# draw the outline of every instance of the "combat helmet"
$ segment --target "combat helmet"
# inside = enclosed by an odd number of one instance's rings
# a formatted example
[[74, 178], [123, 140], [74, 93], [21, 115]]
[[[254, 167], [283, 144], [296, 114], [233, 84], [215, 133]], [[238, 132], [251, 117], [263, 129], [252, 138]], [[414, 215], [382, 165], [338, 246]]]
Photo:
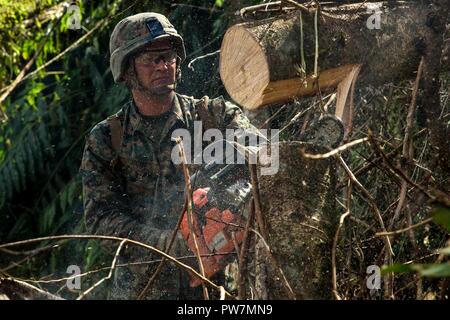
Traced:
[[168, 39], [171, 41], [175, 51], [181, 60], [180, 63], [184, 60], [186, 56], [183, 38], [179, 35], [177, 31], [166, 17], [161, 14], [150, 12], [146, 12], [123, 18], [115, 27], [110, 38], [110, 54], [111, 52], [110, 63], [111, 70], [115, 82], [123, 81], [123, 75], [126, 61], [129, 56], [137, 51], [144, 46], [160, 39]]

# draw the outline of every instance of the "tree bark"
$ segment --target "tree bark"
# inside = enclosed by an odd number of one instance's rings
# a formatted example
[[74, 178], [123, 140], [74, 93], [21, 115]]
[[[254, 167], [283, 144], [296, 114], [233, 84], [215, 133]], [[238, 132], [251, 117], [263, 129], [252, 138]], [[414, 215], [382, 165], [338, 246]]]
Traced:
[[427, 25], [425, 37], [423, 88], [423, 107], [426, 117], [426, 125], [429, 131], [431, 145], [436, 156], [436, 162], [439, 166], [442, 172], [444, 178], [440, 185], [443, 190], [449, 191], [448, 178], [450, 175], [450, 130], [446, 125], [444, 119], [440, 119], [442, 111], [440, 100], [440, 85], [441, 57], [443, 50], [445, 26], [447, 20], [449, 9], [449, 1], [437, 0], [431, 2], [427, 17], [426, 25]]
[[[335, 212], [335, 196], [332, 176], [334, 171], [331, 166], [332, 162], [331, 158], [316, 160], [303, 158], [299, 151], [305, 147], [307, 152], [319, 153], [325, 150], [312, 149], [310, 145], [299, 142], [282, 142], [278, 145], [272, 145], [271, 148], [279, 147], [279, 171], [273, 175], [260, 175], [259, 183], [262, 212], [266, 223], [268, 236], [266, 240], [274, 256], [298, 299], [331, 299], [331, 249], [338, 216]], [[268, 264], [267, 288], [268, 298], [273, 299], [288, 299], [284, 285], [275, 269]]]

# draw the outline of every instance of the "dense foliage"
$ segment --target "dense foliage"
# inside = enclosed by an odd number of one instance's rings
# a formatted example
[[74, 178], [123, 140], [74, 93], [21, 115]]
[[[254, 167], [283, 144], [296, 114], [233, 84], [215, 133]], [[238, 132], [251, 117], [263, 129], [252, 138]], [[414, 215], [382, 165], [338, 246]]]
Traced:
[[[125, 16], [144, 11], [156, 11], [166, 14], [185, 39], [188, 62], [198, 56], [218, 50], [226, 28], [235, 20], [234, 12], [241, 7], [255, 4], [251, 1], [239, 1], [239, 7], [231, 1], [190, 0], [180, 4], [162, 1], [103, 0], [91, 1], [77, 1], [82, 17], [80, 30], [69, 30], [66, 7], [57, 0], [26, 0], [15, 2], [0, 0], [0, 96], [37, 52], [37, 56], [26, 77], [11, 93], [0, 107], [9, 118], [0, 125], [0, 243], [57, 234], [85, 232], [81, 194], [81, 184], [78, 172], [85, 136], [94, 125], [116, 111], [129, 97], [126, 88], [114, 84], [109, 68], [109, 36], [115, 24]], [[111, 256], [95, 241], [64, 241], [55, 249], [49, 242], [39, 243], [40, 250], [28, 255], [22, 255], [16, 252], [0, 252], [0, 273], [26, 279], [42, 280], [66, 276], [67, 265], [80, 265], [83, 271], [94, 270], [110, 264]], [[342, 295], [347, 298], [369, 298], [368, 292], [354, 292], [364, 279], [368, 261], [382, 265], [382, 240], [373, 238], [373, 229], [377, 229], [376, 221], [363, 199], [354, 197], [351, 207], [353, 217], [343, 232], [338, 248], [346, 258], [338, 263], [338, 284]], [[402, 142], [407, 108], [411, 95], [411, 82], [405, 82], [380, 88], [363, 88], [359, 91], [353, 139], [365, 137], [370, 126], [385, 142], [386, 153], [392, 150]], [[402, 234], [395, 243], [396, 262], [436, 263], [435, 249], [445, 247], [449, 235], [440, 226], [434, 224], [416, 231], [414, 240], [409, 233]], [[178, 88], [181, 93], [197, 96], [225, 94], [218, 72], [218, 54], [194, 62], [192, 71], [185, 63], [182, 69], [183, 79]], [[372, 194], [386, 218], [393, 217], [400, 183], [386, 171], [376, 167], [359, 178]], [[433, 155], [429, 153], [429, 142], [419, 115], [414, 127], [414, 147], [417, 166], [411, 170], [413, 181], [424, 184], [434, 179], [443, 180], [441, 173], [434, 174]], [[346, 160], [355, 170], [374, 158], [373, 151], [365, 146], [359, 146], [346, 154]], [[415, 274], [398, 275], [397, 298], [415, 298], [416, 294], [410, 282], [415, 280]], [[418, 205], [411, 201], [408, 207], [410, 223], [417, 223], [429, 216], [431, 207], [418, 198]], [[448, 124], [450, 114], [448, 97], [449, 77], [444, 73], [442, 87], [442, 120]], [[65, 282], [51, 283], [34, 283], [68, 298], [77, 296], [65, 287]], [[280, 128], [286, 125], [301, 108], [300, 104], [279, 114], [274, 124]], [[439, 298], [439, 287], [436, 281], [425, 280], [423, 297]], [[408, 224], [401, 219], [391, 226], [400, 228]], [[42, 65], [56, 57], [56, 61], [36, 72]], [[93, 29], [97, 28], [80, 43], [75, 42]], [[286, 130], [285, 140], [297, 133]], [[106, 290], [93, 293], [106, 298]], [[96, 273], [83, 288], [98, 278]], [[299, 128], [304, 120], [300, 118], [294, 127]], [[415, 193], [409, 193], [409, 199], [420, 196]], [[313, 99], [305, 99], [304, 104], [311, 103]]]

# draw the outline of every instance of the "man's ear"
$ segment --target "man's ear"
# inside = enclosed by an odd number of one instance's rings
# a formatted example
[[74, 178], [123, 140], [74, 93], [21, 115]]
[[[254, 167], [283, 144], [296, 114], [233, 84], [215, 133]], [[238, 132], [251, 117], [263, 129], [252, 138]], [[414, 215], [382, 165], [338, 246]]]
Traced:
[[181, 67], [177, 62], [176, 77], [176, 81], [177, 83], [181, 82]]

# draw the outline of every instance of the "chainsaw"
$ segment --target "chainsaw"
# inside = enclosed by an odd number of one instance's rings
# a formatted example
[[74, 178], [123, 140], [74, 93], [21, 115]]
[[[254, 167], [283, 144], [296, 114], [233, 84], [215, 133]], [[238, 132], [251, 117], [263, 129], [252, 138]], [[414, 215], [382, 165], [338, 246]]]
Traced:
[[[193, 202], [192, 223], [190, 228], [187, 214], [185, 212], [180, 228], [182, 234], [192, 252], [197, 250], [192, 236], [191, 229], [195, 234], [199, 253], [203, 256], [202, 261], [206, 276], [210, 277], [222, 269], [229, 263], [231, 254], [235, 251], [235, 243], [240, 244], [243, 238], [245, 221], [247, 217], [246, 205], [251, 194], [251, 186], [248, 180], [247, 169], [245, 165], [229, 164], [224, 166], [212, 163], [207, 165], [200, 171], [191, 176], [191, 180], [194, 190], [192, 198]], [[197, 278], [193, 278], [190, 284], [193, 288], [202, 282]], [[197, 189], [195, 185], [201, 185]]]

